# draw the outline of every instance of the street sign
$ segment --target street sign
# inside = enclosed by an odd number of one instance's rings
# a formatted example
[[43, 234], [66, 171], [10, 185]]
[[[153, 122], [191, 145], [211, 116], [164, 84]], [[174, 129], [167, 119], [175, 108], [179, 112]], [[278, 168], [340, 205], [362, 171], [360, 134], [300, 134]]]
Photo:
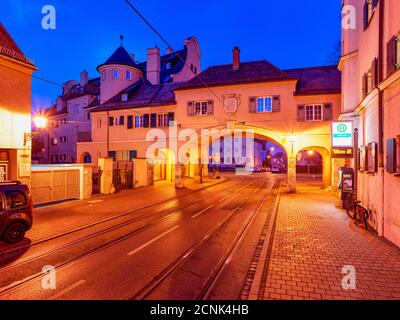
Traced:
[[353, 126], [352, 122], [333, 122], [331, 127], [332, 147], [333, 148], [351, 148], [354, 146], [353, 131]]

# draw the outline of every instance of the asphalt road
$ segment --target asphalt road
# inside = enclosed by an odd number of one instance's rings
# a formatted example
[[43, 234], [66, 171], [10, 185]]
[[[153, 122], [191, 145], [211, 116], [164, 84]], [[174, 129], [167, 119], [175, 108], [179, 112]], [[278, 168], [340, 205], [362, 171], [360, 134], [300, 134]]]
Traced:
[[[247, 176], [231, 176], [227, 182], [120, 217], [64, 236], [35, 245], [23, 252], [12, 255], [0, 266], [0, 300], [9, 299], [67, 299], [167, 299], [238, 299], [240, 295], [255, 248], [258, 242], [258, 236], [266, 217], [260, 215], [260, 208], [268, 201], [272, 201], [269, 195], [276, 181], [264, 173]], [[46, 266], [53, 266], [56, 272], [44, 274], [42, 269]], [[55, 280], [55, 288], [45, 288], [50, 284], [49, 279]]]

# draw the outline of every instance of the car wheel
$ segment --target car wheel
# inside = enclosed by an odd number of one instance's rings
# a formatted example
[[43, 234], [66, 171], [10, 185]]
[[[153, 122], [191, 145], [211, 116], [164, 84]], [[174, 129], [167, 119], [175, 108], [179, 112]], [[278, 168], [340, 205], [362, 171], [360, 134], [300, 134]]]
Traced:
[[20, 222], [15, 222], [8, 226], [4, 232], [3, 236], [3, 240], [7, 243], [12, 244], [16, 243], [20, 241], [25, 238], [24, 237], [26, 232], [26, 228], [24, 224]]

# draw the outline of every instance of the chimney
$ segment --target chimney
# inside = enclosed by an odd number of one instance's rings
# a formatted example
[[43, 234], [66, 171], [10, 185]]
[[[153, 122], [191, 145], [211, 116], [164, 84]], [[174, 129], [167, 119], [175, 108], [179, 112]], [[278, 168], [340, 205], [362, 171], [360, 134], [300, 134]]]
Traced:
[[81, 71], [80, 78], [80, 86], [83, 88], [87, 85], [88, 81], [88, 73], [85, 69], [82, 73]]
[[151, 83], [155, 85], [160, 84], [161, 59], [160, 54], [160, 49], [158, 48], [152, 48], [147, 50], [147, 80]]
[[233, 50], [233, 69], [235, 70], [239, 70], [240, 66], [240, 49], [239, 47], [235, 47]]

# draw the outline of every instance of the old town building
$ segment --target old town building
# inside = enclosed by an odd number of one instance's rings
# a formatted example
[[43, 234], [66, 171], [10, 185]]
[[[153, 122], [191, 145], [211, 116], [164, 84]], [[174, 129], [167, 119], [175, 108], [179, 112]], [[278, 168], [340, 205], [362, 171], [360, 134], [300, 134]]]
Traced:
[[400, 115], [399, 105], [400, 101], [400, 2], [388, 0], [344, 0], [343, 4], [355, 9], [356, 27], [343, 29], [343, 53], [340, 64], [343, 85], [342, 96], [342, 109], [341, 120], [354, 121], [354, 126], [358, 129], [359, 151], [359, 160], [357, 164], [352, 163], [358, 174], [358, 197], [364, 206], [370, 210], [371, 214], [370, 222], [377, 230], [379, 234], [400, 246], [400, 203], [397, 197], [397, 191], [400, 187], [400, 159], [399, 155]]
[[32, 138], [31, 131], [31, 86], [32, 74], [37, 69], [33, 64], [23, 53], [2, 24], [0, 22], [0, 119], [2, 119], [0, 127], [0, 182], [7, 180], [19, 180], [30, 185], [31, 145]]

